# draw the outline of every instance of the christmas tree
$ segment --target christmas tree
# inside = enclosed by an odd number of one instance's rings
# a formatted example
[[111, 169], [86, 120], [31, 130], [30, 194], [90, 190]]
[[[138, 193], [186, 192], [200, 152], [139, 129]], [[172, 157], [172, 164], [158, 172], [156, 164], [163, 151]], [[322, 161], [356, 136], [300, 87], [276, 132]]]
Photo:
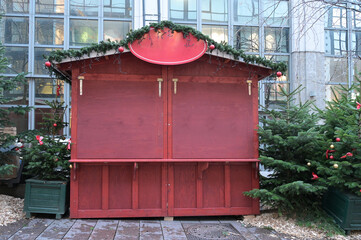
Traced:
[[[4, 130], [6, 127], [11, 126], [11, 122], [9, 117], [11, 112], [18, 114], [25, 114], [30, 109], [27, 107], [15, 106], [17, 107], [4, 108], [0, 108], [0, 175], [4, 175], [9, 173], [15, 167], [13, 164], [9, 164], [8, 160], [9, 154], [17, 154], [18, 147], [15, 145], [16, 137], [6, 133]], [[0, 42], [0, 104], [3, 105], [9, 103], [12, 99], [4, 96], [4, 92], [9, 92], [17, 87], [22, 84], [25, 84], [25, 73], [20, 73], [14, 77], [7, 77], [2, 74], [5, 70], [9, 68], [9, 64], [7, 59], [5, 56], [5, 49]]]
[[245, 194], [252, 197], [260, 198], [262, 203], [278, 209], [279, 213], [303, 212], [307, 210], [311, 212], [319, 209], [322, 195], [327, 188], [319, 183], [315, 172], [317, 164], [315, 164], [319, 159], [325, 147], [325, 143], [323, 137], [319, 132], [317, 124], [319, 119], [317, 115], [311, 111], [311, 106], [312, 102], [294, 104], [294, 97], [302, 90], [299, 88], [289, 93], [281, 88], [281, 94], [286, 98], [285, 105], [279, 110], [271, 110], [265, 109], [265, 117], [260, 118], [261, 125], [258, 130], [260, 146], [260, 157], [261, 163], [271, 174], [266, 177], [261, 176], [260, 189], [255, 189]]
[[70, 152], [70, 139], [66, 140], [62, 133], [63, 128], [68, 124], [63, 121], [66, 108], [64, 102], [59, 100], [61, 88], [60, 81], [57, 82], [56, 98], [52, 101], [45, 101], [50, 107], [50, 111], [44, 114], [42, 128], [36, 135], [32, 134], [28, 134], [25, 139], [30, 147], [27, 147], [22, 150], [22, 156], [26, 164], [24, 168], [26, 174], [41, 180], [64, 180], [68, 179], [70, 170], [69, 168]]
[[322, 160], [318, 162], [317, 170], [320, 177], [319, 181], [331, 187], [334, 187], [345, 192], [356, 194], [361, 196], [361, 113], [360, 95], [361, 91], [361, 84], [358, 79], [350, 88], [341, 87], [334, 92], [335, 99], [327, 103], [327, 107], [325, 111], [321, 111], [321, 115], [324, 121], [322, 130], [327, 138], [329, 146], [325, 149]]

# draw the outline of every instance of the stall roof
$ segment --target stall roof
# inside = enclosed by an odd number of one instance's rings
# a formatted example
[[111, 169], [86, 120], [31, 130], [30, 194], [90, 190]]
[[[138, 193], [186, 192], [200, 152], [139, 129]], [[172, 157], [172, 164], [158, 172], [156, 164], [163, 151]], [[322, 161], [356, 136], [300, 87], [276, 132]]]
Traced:
[[277, 71], [286, 72], [287, 67], [283, 62], [277, 63], [258, 56], [245, 54], [242, 50], [236, 49], [224, 43], [218, 43], [216, 42], [208, 36], [190, 27], [175, 24], [169, 21], [163, 21], [159, 23], [152, 23], [148, 26], [143, 27], [134, 31], [130, 31], [125, 39], [119, 42], [101, 42], [97, 44], [92, 44], [91, 46], [82, 48], [78, 50], [61, 50], [53, 51], [47, 58], [50, 63], [47, 63], [49, 70], [53, 72], [61, 79], [68, 81], [71, 80], [65, 76], [64, 73], [59, 71], [57, 66], [58, 64], [67, 63], [94, 58], [119, 54], [118, 48], [123, 46], [122, 53], [129, 52], [128, 46], [137, 40], [142, 42], [148, 32], [149, 34], [151, 30], [160, 31], [166, 29], [170, 30], [174, 32], [182, 33], [184, 38], [190, 35], [199, 40], [203, 40], [208, 48], [205, 54], [243, 63], [262, 68], [269, 71], [269, 75]]

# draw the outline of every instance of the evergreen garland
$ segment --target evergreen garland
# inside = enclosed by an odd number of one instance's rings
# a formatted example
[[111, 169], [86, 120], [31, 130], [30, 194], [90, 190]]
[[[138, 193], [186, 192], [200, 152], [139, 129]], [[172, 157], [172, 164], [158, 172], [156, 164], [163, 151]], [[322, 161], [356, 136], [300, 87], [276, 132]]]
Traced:
[[47, 56], [43, 57], [53, 64], [49, 69], [50, 74], [54, 74], [58, 78], [68, 82], [72, 81], [63, 74], [53, 67], [55, 62], [60, 62], [64, 59], [69, 58], [80, 59], [84, 55], [90, 56], [92, 52], [103, 54], [110, 50], [117, 52], [120, 46], [124, 47], [128, 49], [128, 44], [140, 39], [152, 29], [153, 27], [155, 32], [160, 29], [169, 28], [170, 30], [183, 33], [185, 39], [190, 33], [199, 40], [203, 40], [207, 42], [208, 46], [214, 44], [215, 49], [210, 51], [218, 50], [233, 56], [235, 60], [242, 59], [244, 62], [252, 64], [259, 64], [270, 68], [274, 71], [286, 72], [288, 66], [282, 62], [277, 63], [258, 56], [250, 55], [245, 54], [243, 50], [238, 50], [223, 42], [219, 44], [209, 37], [191, 27], [175, 24], [170, 21], [163, 21], [159, 23], [153, 23], [136, 30], [130, 30], [125, 39], [121, 40], [120, 42], [102, 41], [100, 43], [96, 44], [76, 50], [72, 49], [68, 50], [57, 50], [52, 52]]

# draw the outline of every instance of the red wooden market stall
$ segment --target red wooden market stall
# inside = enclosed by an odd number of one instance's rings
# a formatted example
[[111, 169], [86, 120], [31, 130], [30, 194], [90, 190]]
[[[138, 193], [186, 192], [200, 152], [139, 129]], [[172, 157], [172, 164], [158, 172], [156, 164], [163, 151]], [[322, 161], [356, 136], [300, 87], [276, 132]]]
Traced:
[[233, 56], [209, 48], [207, 43], [192, 36], [184, 37], [182, 33], [172, 32], [167, 29], [156, 31], [151, 30], [140, 40], [135, 41], [129, 46], [131, 51], [121, 48], [117, 51], [110, 51], [100, 56], [95, 52], [77, 59], [66, 59], [55, 65], [63, 74], [71, 77], [72, 85], [72, 113], [71, 128], [72, 142], [71, 161], [73, 165], [71, 173], [71, 193], [70, 218], [156, 217], [175, 216], [234, 215], [259, 214], [259, 201], [243, 196], [243, 192], [259, 187], [258, 170], [258, 140], [256, 131], [258, 120], [258, 80], [270, 75], [272, 69], [233, 60]]

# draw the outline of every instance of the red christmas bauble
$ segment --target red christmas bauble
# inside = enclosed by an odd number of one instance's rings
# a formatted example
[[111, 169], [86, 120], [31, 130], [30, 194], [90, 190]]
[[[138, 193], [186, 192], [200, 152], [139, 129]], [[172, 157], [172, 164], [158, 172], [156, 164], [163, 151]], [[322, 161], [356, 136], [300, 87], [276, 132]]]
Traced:
[[328, 158], [333, 159], [334, 159], [334, 155], [333, 157], [332, 155]]
[[55, 123], [52, 125], [55, 127], [58, 125]]
[[282, 72], [279, 71], [276, 73], [277, 77], [281, 77], [282, 76]]
[[215, 49], [215, 45], [212, 44], [208, 47], [212, 50], [214, 50]]
[[45, 61], [45, 66], [48, 67], [49, 67], [51, 66], [51, 62], [47, 61], [46, 63]]
[[334, 139], [337, 141], [335, 142], [340, 142], [342, 140], [339, 138]]
[[119, 47], [118, 50], [120, 53], [124, 52], [124, 47]]

